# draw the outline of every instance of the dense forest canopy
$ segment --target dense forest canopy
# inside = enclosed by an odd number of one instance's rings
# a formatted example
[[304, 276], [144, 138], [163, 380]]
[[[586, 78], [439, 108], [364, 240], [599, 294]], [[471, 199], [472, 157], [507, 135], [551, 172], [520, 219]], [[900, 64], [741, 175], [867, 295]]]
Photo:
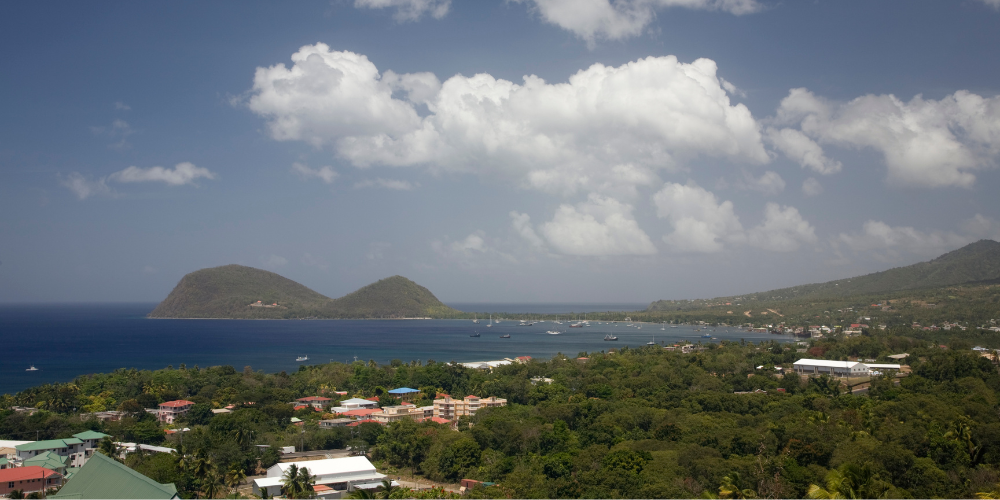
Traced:
[[[226, 474], [199, 473], [180, 464], [200, 460], [220, 471], [258, 472], [279, 458], [253, 445], [265, 444], [327, 449], [350, 447], [367, 452], [384, 471], [452, 482], [465, 478], [494, 482], [497, 486], [473, 490], [475, 496], [514, 497], [804, 497], [809, 494], [866, 497], [972, 497], [978, 493], [997, 494], [1000, 470], [1000, 378], [996, 364], [970, 348], [978, 344], [999, 347], [994, 333], [980, 330], [933, 332], [901, 328], [808, 341], [808, 345], [733, 342], [705, 345], [703, 350], [684, 355], [657, 347], [586, 353], [500, 367], [488, 373], [445, 362], [339, 363], [303, 367], [296, 373], [265, 374], [251, 369], [180, 367], [153, 371], [125, 370], [79, 377], [71, 383], [37, 387], [0, 399], [0, 439], [62, 438], [88, 428], [112, 434], [118, 440], [168, 444], [182, 453], [128, 458], [128, 464], [159, 482], [175, 482], [185, 496], [195, 495]], [[317, 424], [324, 414], [308, 409], [295, 412], [289, 403], [300, 397], [346, 391], [348, 396], [380, 396], [382, 406], [398, 403], [385, 392], [401, 385], [420, 389], [417, 405], [429, 404], [437, 393], [505, 397], [510, 405], [463, 417], [456, 427], [406, 421], [384, 427], [370, 422], [351, 429], [321, 429]], [[780, 376], [774, 366], [788, 367], [801, 357], [890, 361], [887, 355], [907, 352], [910, 371], [904, 376], [873, 377], [866, 393], [851, 393], [838, 379]], [[168, 436], [142, 409], [179, 397], [198, 403], [179, 425], [193, 430]], [[77, 414], [112, 409], [128, 412], [122, 422], [99, 422]], [[213, 415], [210, 409], [235, 404], [234, 413]], [[40, 408], [34, 415], [7, 409], [16, 405]], [[531, 383], [534, 377], [549, 377], [553, 383]], [[301, 427], [290, 424], [293, 415], [305, 421]]]

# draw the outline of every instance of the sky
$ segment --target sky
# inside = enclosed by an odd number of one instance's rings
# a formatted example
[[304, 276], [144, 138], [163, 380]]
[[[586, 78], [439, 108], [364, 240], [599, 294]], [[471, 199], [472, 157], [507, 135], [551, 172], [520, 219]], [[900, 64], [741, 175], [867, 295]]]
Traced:
[[189, 271], [233, 263], [271, 270], [334, 298], [396, 273], [413, 279], [447, 302], [640, 302], [731, 295], [854, 276], [927, 260], [976, 240], [1000, 238], [1000, 0], [800, 0], [357, 0], [266, 2], [220, 1], [207, 2], [0, 2], [0, 302], [157, 302]]

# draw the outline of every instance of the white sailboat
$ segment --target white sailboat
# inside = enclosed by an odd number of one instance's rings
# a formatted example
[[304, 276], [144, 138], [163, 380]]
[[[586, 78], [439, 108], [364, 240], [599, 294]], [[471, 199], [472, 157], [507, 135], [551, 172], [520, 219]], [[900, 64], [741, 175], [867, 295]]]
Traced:
[[479, 321], [476, 315], [474, 315], [474, 318], [473, 323], [478, 325]]
[[487, 324], [487, 328], [491, 328], [493, 325], [492, 317], [490, 314], [490, 321], [488, 325]]

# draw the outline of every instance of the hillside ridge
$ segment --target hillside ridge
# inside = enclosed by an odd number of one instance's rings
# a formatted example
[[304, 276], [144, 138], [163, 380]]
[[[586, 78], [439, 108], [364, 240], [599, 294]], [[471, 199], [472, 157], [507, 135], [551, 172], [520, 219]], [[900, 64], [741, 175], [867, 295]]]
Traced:
[[767, 291], [692, 301], [657, 300], [651, 303], [646, 311], [662, 311], [701, 307], [703, 302], [724, 302], [761, 300], [776, 301], [795, 299], [814, 299], [837, 298], [855, 295], [869, 295], [991, 281], [1000, 279], [1000, 242], [992, 240], [980, 240], [927, 261], [859, 276], [820, 283], [801, 285]]

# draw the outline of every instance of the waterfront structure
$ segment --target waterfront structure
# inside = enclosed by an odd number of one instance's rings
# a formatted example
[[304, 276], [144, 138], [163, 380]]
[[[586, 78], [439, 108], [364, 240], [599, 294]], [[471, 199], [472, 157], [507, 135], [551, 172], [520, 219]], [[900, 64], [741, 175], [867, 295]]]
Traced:
[[161, 484], [102, 454], [97, 454], [70, 478], [58, 493], [50, 496], [51, 499], [175, 499], [180, 498], [173, 483]]
[[25, 494], [35, 492], [40, 492], [47, 489], [57, 487], [61, 485], [63, 476], [57, 472], [38, 466], [25, 466], [12, 468], [0, 469], [0, 496], [7, 496], [12, 490], [18, 490]]
[[[349, 457], [289, 463], [279, 463], [268, 469], [266, 477], [255, 479], [253, 483], [253, 494], [262, 497], [266, 496], [273, 497], [280, 494], [284, 476], [287, 470], [293, 465], [307, 469], [311, 475], [315, 477], [315, 484], [326, 486], [341, 494], [358, 489], [372, 489], [378, 487], [386, 476], [377, 472], [374, 465], [364, 456]], [[332, 499], [336, 495], [326, 497]]]
[[482, 398], [472, 395], [467, 396], [461, 400], [454, 399], [445, 394], [443, 398], [434, 400], [434, 405], [433, 416], [439, 418], [449, 420], [457, 420], [460, 416], [474, 415], [480, 408], [505, 406], [508, 400], [494, 397], [486, 398]]

